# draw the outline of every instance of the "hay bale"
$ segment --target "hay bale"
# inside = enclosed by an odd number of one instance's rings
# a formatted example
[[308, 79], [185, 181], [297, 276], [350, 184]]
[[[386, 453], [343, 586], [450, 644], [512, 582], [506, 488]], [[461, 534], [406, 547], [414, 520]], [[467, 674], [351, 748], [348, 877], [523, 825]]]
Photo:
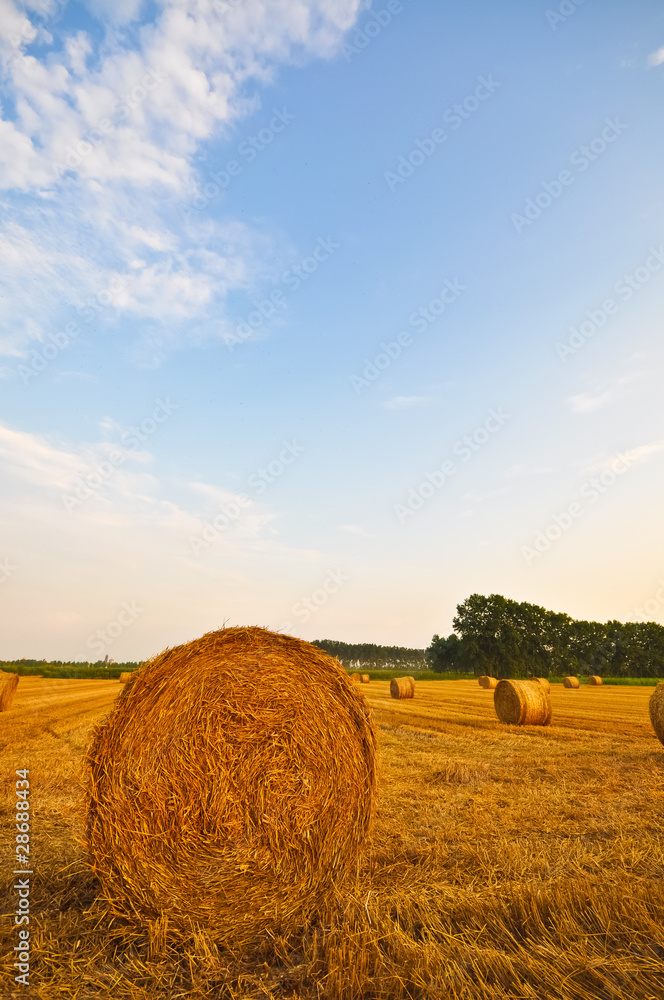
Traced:
[[502, 679], [498, 683], [494, 692], [494, 704], [499, 720], [504, 723], [515, 725], [549, 725], [552, 718], [550, 696], [541, 685], [525, 680]]
[[370, 681], [370, 675], [368, 674], [362, 674], [361, 677], [361, 682], [364, 683], [369, 683]]
[[548, 679], [534, 676], [530, 676], [530, 680], [535, 682], [539, 684], [547, 693], [550, 693], [550, 684]]
[[119, 679], [120, 683], [128, 683], [131, 679], [133, 675], [133, 672], [121, 672]]
[[18, 673], [0, 671], [0, 712], [10, 710], [14, 699], [19, 680]]
[[479, 679], [480, 686], [486, 689], [495, 689], [498, 683], [497, 679], [491, 676], [483, 675]]
[[588, 684], [591, 686], [602, 686], [602, 678], [597, 675], [590, 675], [588, 679]]
[[656, 687], [649, 700], [649, 712], [652, 725], [656, 735], [662, 744], [664, 744], [664, 682], [660, 682]]
[[92, 867], [113, 913], [146, 928], [155, 920], [167, 921], [170, 934], [181, 937], [200, 927], [215, 940], [231, 947], [249, 948], [270, 936], [300, 931], [311, 911], [324, 903], [356, 868], [359, 853], [374, 816], [376, 783], [376, 739], [368, 707], [339, 664], [325, 652], [300, 639], [255, 627], [222, 629], [163, 652], [146, 662], [120, 694], [110, 715], [96, 727], [86, 758], [87, 810], [85, 841]]
[[569, 676], [564, 678], [563, 683], [564, 687], [570, 689], [578, 689], [580, 686], [578, 678], [573, 676]]
[[350, 679], [353, 684], [360, 684], [362, 683], [361, 678], [361, 674], [360, 676], [359, 672], [355, 672], [349, 675]]
[[390, 691], [391, 697], [397, 699], [414, 698], [414, 682], [412, 678], [408, 677], [402, 677], [400, 678], [393, 678], [390, 683]]

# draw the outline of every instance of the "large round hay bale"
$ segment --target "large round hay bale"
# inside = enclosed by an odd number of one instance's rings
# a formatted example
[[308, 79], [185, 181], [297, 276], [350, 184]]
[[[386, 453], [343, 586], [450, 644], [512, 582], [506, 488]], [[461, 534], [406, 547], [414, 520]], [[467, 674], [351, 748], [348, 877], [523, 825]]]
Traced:
[[479, 678], [480, 687], [481, 686], [485, 689], [491, 690], [496, 688], [498, 681], [495, 677], [484, 675]]
[[227, 946], [247, 948], [271, 935], [298, 932], [313, 909], [325, 903], [354, 870], [374, 814], [376, 737], [367, 705], [338, 662], [318, 648], [302, 640], [256, 627], [212, 631], [195, 641], [166, 650], [144, 664], [118, 698], [110, 715], [96, 728], [87, 756], [87, 815], [85, 839], [91, 864], [113, 913], [146, 927], [151, 920], [166, 920], [173, 933], [186, 934], [199, 927]]
[[649, 712], [652, 725], [655, 732], [661, 743], [664, 744], [664, 682], [660, 682], [656, 687], [649, 700]]
[[414, 681], [409, 677], [401, 677], [399, 678], [393, 678], [390, 682], [390, 691], [391, 697], [397, 699], [414, 698]]
[[524, 680], [503, 679], [498, 682], [494, 692], [494, 704], [499, 720], [504, 723], [516, 725], [537, 725], [544, 726], [550, 724], [552, 717], [552, 711], [549, 693], [540, 685]]
[[370, 681], [370, 675], [368, 674], [361, 674], [361, 682], [364, 683], [369, 683]]
[[118, 680], [122, 683], [128, 683], [131, 679], [133, 675], [133, 672], [121, 672]]
[[578, 689], [580, 686], [578, 678], [574, 676], [568, 676], [563, 679], [563, 684], [565, 688], [572, 689]]
[[550, 685], [549, 680], [545, 678], [535, 676], [531, 676], [530, 680], [535, 682], [539, 684], [547, 693], [550, 693]]
[[17, 673], [0, 671], [0, 711], [7, 711], [11, 708], [19, 681], [19, 677]]
[[602, 678], [597, 675], [590, 675], [588, 678], [588, 684], [591, 686], [602, 686]]

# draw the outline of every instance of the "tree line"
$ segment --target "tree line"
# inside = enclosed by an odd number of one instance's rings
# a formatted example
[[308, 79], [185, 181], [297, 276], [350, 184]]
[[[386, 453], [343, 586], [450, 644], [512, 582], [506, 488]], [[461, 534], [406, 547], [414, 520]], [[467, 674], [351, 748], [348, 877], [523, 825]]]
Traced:
[[339, 660], [346, 669], [355, 669], [361, 667], [365, 667], [369, 669], [426, 669], [425, 650], [394, 646], [383, 646], [370, 643], [362, 643], [352, 644], [334, 640], [314, 640], [312, 644], [325, 651]]
[[517, 602], [496, 594], [489, 595], [471, 594], [457, 609], [453, 622], [454, 632], [446, 638], [435, 635], [425, 654], [427, 665], [437, 672], [452, 670], [477, 674], [488, 674], [499, 678], [537, 676], [585, 675], [594, 674], [617, 677], [664, 677], [664, 627], [654, 622], [638, 623], [623, 623], [613, 620], [604, 623], [582, 620], [526, 602]]

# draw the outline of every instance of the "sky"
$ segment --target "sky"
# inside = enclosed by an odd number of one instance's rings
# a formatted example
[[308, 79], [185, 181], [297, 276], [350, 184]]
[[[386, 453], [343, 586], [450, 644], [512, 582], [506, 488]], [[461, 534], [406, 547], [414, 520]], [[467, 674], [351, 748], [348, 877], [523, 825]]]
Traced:
[[361, 0], [0, 0], [0, 658], [135, 661], [224, 625], [260, 625], [302, 637], [418, 647], [452, 631], [456, 606], [472, 593], [497, 593], [590, 620], [664, 620], [664, 548], [661, 507], [664, 456], [662, 302], [664, 283], [664, 9], [654, 0], [469, 1]]

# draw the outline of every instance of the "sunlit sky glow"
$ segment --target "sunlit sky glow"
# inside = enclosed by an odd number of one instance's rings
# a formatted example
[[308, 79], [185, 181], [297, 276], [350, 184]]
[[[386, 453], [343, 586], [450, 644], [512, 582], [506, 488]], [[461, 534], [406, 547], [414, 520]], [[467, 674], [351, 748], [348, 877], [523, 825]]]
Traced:
[[664, 240], [664, 9], [654, 0], [573, 4], [359, 0], [88, 0], [84, 3], [0, 0], [0, 389], [0, 526], [1, 657], [138, 659], [226, 624], [258, 624], [303, 636], [423, 647], [451, 629], [455, 606], [473, 592], [498, 593], [591, 620], [664, 619], [664, 547], [661, 527]]

